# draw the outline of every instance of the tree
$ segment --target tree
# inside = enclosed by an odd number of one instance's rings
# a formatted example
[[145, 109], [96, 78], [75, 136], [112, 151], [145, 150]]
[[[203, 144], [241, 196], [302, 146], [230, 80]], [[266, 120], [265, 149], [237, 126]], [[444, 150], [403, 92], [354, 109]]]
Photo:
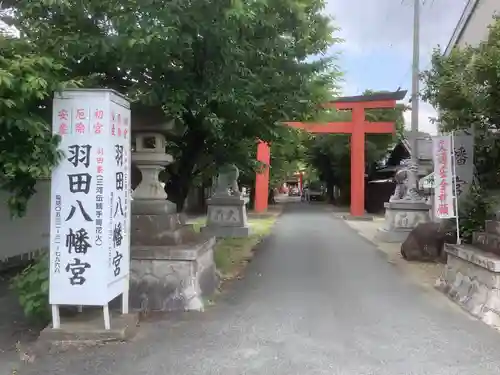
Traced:
[[443, 56], [437, 48], [434, 52], [431, 61], [431, 67], [422, 73], [422, 78], [425, 84], [422, 94], [424, 100], [428, 101], [437, 110], [438, 116], [435, 120], [440, 130], [446, 132], [473, 127], [475, 134], [474, 162], [478, 184], [472, 187], [467, 199], [459, 208], [460, 230], [465, 241], [471, 242], [472, 233], [484, 229], [484, 220], [492, 215], [491, 194], [487, 190], [496, 190], [500, 182], [500, 138], [498, 134], [500, 127], [500, 110], [498, 104], [500, 100], [500, 64], [500, 19], [496, 18], [489, 28], [488, 38], [476, 46], [468, 46], [461, 48], [454, 48], [449, 55]]
[[10, 14], [3, 17], [6, 22], [17, 27], [22, 37], [36, 47], [39, 53], [59, 59], [68, 69], [68, 78], [83, 77], [84, 86], [110, 87], [125, 93], [134, 101], [135, 107], [162, 108], [166, 118], [175, 120], [176, 130], [168, 140], [167, 148], [176, 161], [167, 168], [167, 191], [181, 210], [194, 178], [207, 168], [233, 161], [242, 150], [241, 143], [248, 144], [258, 138], [268, 141], [276, 140], [276, 123], [290, 118], [309, 118], [314, 111], [315, 105], [323, 100], [338, 76], [333, 59], [325, 58], [309, 61], [308, 56], [321, 54], [337, 40], [333, 35], [334, 30], [328, 18], [322, 14], [324, 0], [169, 0], [119, 0], [45, 1], [18, 0], [8, 2]]
[[[349, 201], [350, 185], [350, 136], [339, 134], [321, 134], [313, 137], [309, 143], [308, 148], [308, 160], [310, 164], [318, 170], [320, 178], [326, 182], [329, 193], [331, 194], [330, 199], [333, 199], [333, 186], [338, 186], [343, 193], [342, 200]], [[365, 151], [366, 170], [370, 173], [376, 166], [376, 164], [387, 152], [388, 147], [393, 143], [398, 135], [384, 134], [366, 134]], [[395, 109], [375, 109], [366, 111], [366, 118], [370, 121], [376, 122], [385, 121], [395, 121], [396, 133], [400, 136], [404, 128], [404, 122], [403, 113], [406, 108], [403, 104], [398, 104]], [[318, 121], [351, 121], [351, 112], [330, 110], [321, 114]], [[374, 92], [368, 90], [363, 94], [367, 95]]]
[[38, 179], [49, 176], [51, 169], [59, 160], [60, 156], [57, 150], [59, 138], [53, 135], [50, 127], [44, 117], [45, 108], [44, 101], [51, 98], [54, 92], [68, 86], [75, 86], [77, 82], [73, 81], [66, 81], [62, 78], [66, 72], [63, 66], [54, 59], [37, 53], [31, 45], [15, 38], [4, 32], [0, 36], [0, 181], [0, 187], [11, 193], [8, 203], [12, 215], [24, 215], [28, 199], [35, 193], [35, 184]]
[[306, 143], [309, 137], [309, 134], [290, 128], [283, 126], [280, 130], [280, 136], [271, 146], [271, 157], [270, 180], [270, 184], [272, 187], [276, 187], [294, 173], [305, 167]]
[[498, 167], [500, 160], [500, 139], [497, 134], [500, 127], [500, 109], [498, 105], [500, 101], [500, 67], [498, 63], [500, 59], [500, 20], [498, 19], [490, 26], [488, 38], [475, 47], [469, 46], [462, 48], [455, 48], [449, 56], [443, 56], [437, 48], [434, 52], [431, 61], [431, 67], [422, 73], [425, 86], [423, 93], [423, 99], [429, 102], [439, 112], [436, 121], [441, 131], [448, 132], [459, 129], [473, 126], [476, 134], [475, 145], [475, 165], [482, 188], [496, 188], [500, 183], [500, 175]]

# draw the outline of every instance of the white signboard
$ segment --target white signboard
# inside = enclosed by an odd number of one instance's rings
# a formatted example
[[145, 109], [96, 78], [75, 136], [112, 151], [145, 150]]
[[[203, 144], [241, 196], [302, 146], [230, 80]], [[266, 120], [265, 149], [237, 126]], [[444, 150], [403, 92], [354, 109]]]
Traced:
[[468, 193], [473, 180], [474, 166], [474, 138], [471, 131], [461, 131], [459, 134], [455, 133], [453, 141], [454, 142], [455, 170], [456, 192], [459, 199], [466, 196]]
[[455, 210], [453, 190], [452, 148], [452, 140], [451, 135], [445, 135], [443, 136], [433, 137], [433, 152], [434, 174], [434, 214], [436, 218], [446, 219], [455, 217]]
[[68, 90], [55, 97], [53, 108], [53, 132], [62, 137], [60, 148], [65, 155], [52, 174], [51, 205], [50, 286], [50, 305], [86, 305], [103, 306], [122, 293], [128, 293], [128, 281], [130, 258], [130, 153], [131, 121], [128, 101], [112, 90]]
[[433, 172], [428, 175], [424, 177], [419, 180], [419, 188], [424, 189], [433, 189], [434, 187], [434, 172]]

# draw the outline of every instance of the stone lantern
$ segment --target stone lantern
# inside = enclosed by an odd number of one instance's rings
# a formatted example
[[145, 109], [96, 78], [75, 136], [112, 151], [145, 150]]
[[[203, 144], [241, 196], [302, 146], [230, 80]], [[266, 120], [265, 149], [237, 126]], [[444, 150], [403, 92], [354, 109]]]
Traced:
[[132, 194], [131, 243], [130, 300], [132, 308], [144, 311], [204, 310], [203, 297], [213, 294], [217, 286], [213, 249], [215, 238], [200, 234], [195, 232], [192, 225], [188, 225], [184, 214], [176, 212], [176, 205], [169, 201], [159, 177], [160, 172], [174, 159], [165, 152], [165, 136], [171, 128], [170, 123], [165, 125], [142, 126], [132, 129], [135, 137], [136, 147], [132, 155], [132, 160], [142, 174], [142, 179]]
[[168, 126], [143, 128], [135, 133], [135, 151], [132, 155], [132, 160], [140, 171], [142, 176], [142, 180], [134, 191], [133, 195], [132, 214], [145, 215], [171, 214], [176, 212], [176, 208], [174, 204], [167, 200], [167, 195], [159, 179], [159, 174], [164, 168], [173, 161], [173, 157], [165, 152], [165, 137], [164, 132], [168, 131], [170, 127]]

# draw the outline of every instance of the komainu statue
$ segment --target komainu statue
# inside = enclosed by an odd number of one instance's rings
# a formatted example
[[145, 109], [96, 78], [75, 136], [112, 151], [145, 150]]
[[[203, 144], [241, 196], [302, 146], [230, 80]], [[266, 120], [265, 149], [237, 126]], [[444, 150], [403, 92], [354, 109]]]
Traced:
[[216, 186], [215, 195], [225, 195], [240, 196], [240, 193], [237, 181], [239, 177], [239, 169], [233, 164], [225, 164], [219, 168]]
[[405, 167], [397, 171], [394, 177], [396, 184], [396, 188], [394, 194], [391, 196], [389, 201], [392, 202], [401, 200], [410, 201], [421, 201], [425, 200], [423, 196], [418, 189], [417, 182], [418, 174], [418, 165], [412, 161], [409, 161]]
[[393, 194], [390, 198], [390, 202], [395, 201], [402, 200], [405, 196], [407, 192], [408, 186], [407, 187], [408, 173], [408, 169], [404, 168], [397, 171], [394, 177], [395, 183], [396, 181], [396, 186], [395, 190]]

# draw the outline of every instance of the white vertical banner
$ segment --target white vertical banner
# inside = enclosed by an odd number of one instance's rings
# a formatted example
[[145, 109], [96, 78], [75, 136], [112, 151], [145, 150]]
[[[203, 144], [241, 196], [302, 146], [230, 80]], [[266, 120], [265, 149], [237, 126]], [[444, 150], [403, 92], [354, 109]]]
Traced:
[[444, 135], [433, 137], [433, 153], [434, 175], [434, 214], [436, 218], [445, 219], [457, 217], [455, 212], [453, 179], [454, 179], [452, 159], [453, 155], [453, 148], [452, 135]]
[[[51, 204], [50, 279], [49, 303], [53, 305], [86, 305], [103, 306], [120, 294], [128, 292], [129, 254], [130, 250], [128, 220], [130, 213], [128, 200], [130, 185], [130, 115], [129, 102], [116, 92], [109, 90], [67, 90], [55, 96], [53, 104], [53, 132], [61, 137], [60, 149], [64, 155], [59, 165], [52, 172]], [[120, 125], [114, 122], [117, 116], [120, 112]], [[128, 281], [120, 283], [116, 281], [124, 278]]]
[[108, 246], [110, 251], [109, 258], [109, 270], [108, 274], [109, 280], [109, 285], [108, 292], [110, 300], [120, 293], [124, 281], [128, 287], [128, 280], [130, 261], [129, 253], [130, 245], [130, 232], [129, 227], [130, 223], [129, 219], [130, 215], [130, 180], [131, 158], [130, 154], [131, 150], [130, 135], [130, 110], [117, 102], [111, 102], [111, 135], [113, 139], [113, 172], [114, 190], [111, 198], [112, 206], [112, 215], [110, 219], [112, 227], [111, 242]]

